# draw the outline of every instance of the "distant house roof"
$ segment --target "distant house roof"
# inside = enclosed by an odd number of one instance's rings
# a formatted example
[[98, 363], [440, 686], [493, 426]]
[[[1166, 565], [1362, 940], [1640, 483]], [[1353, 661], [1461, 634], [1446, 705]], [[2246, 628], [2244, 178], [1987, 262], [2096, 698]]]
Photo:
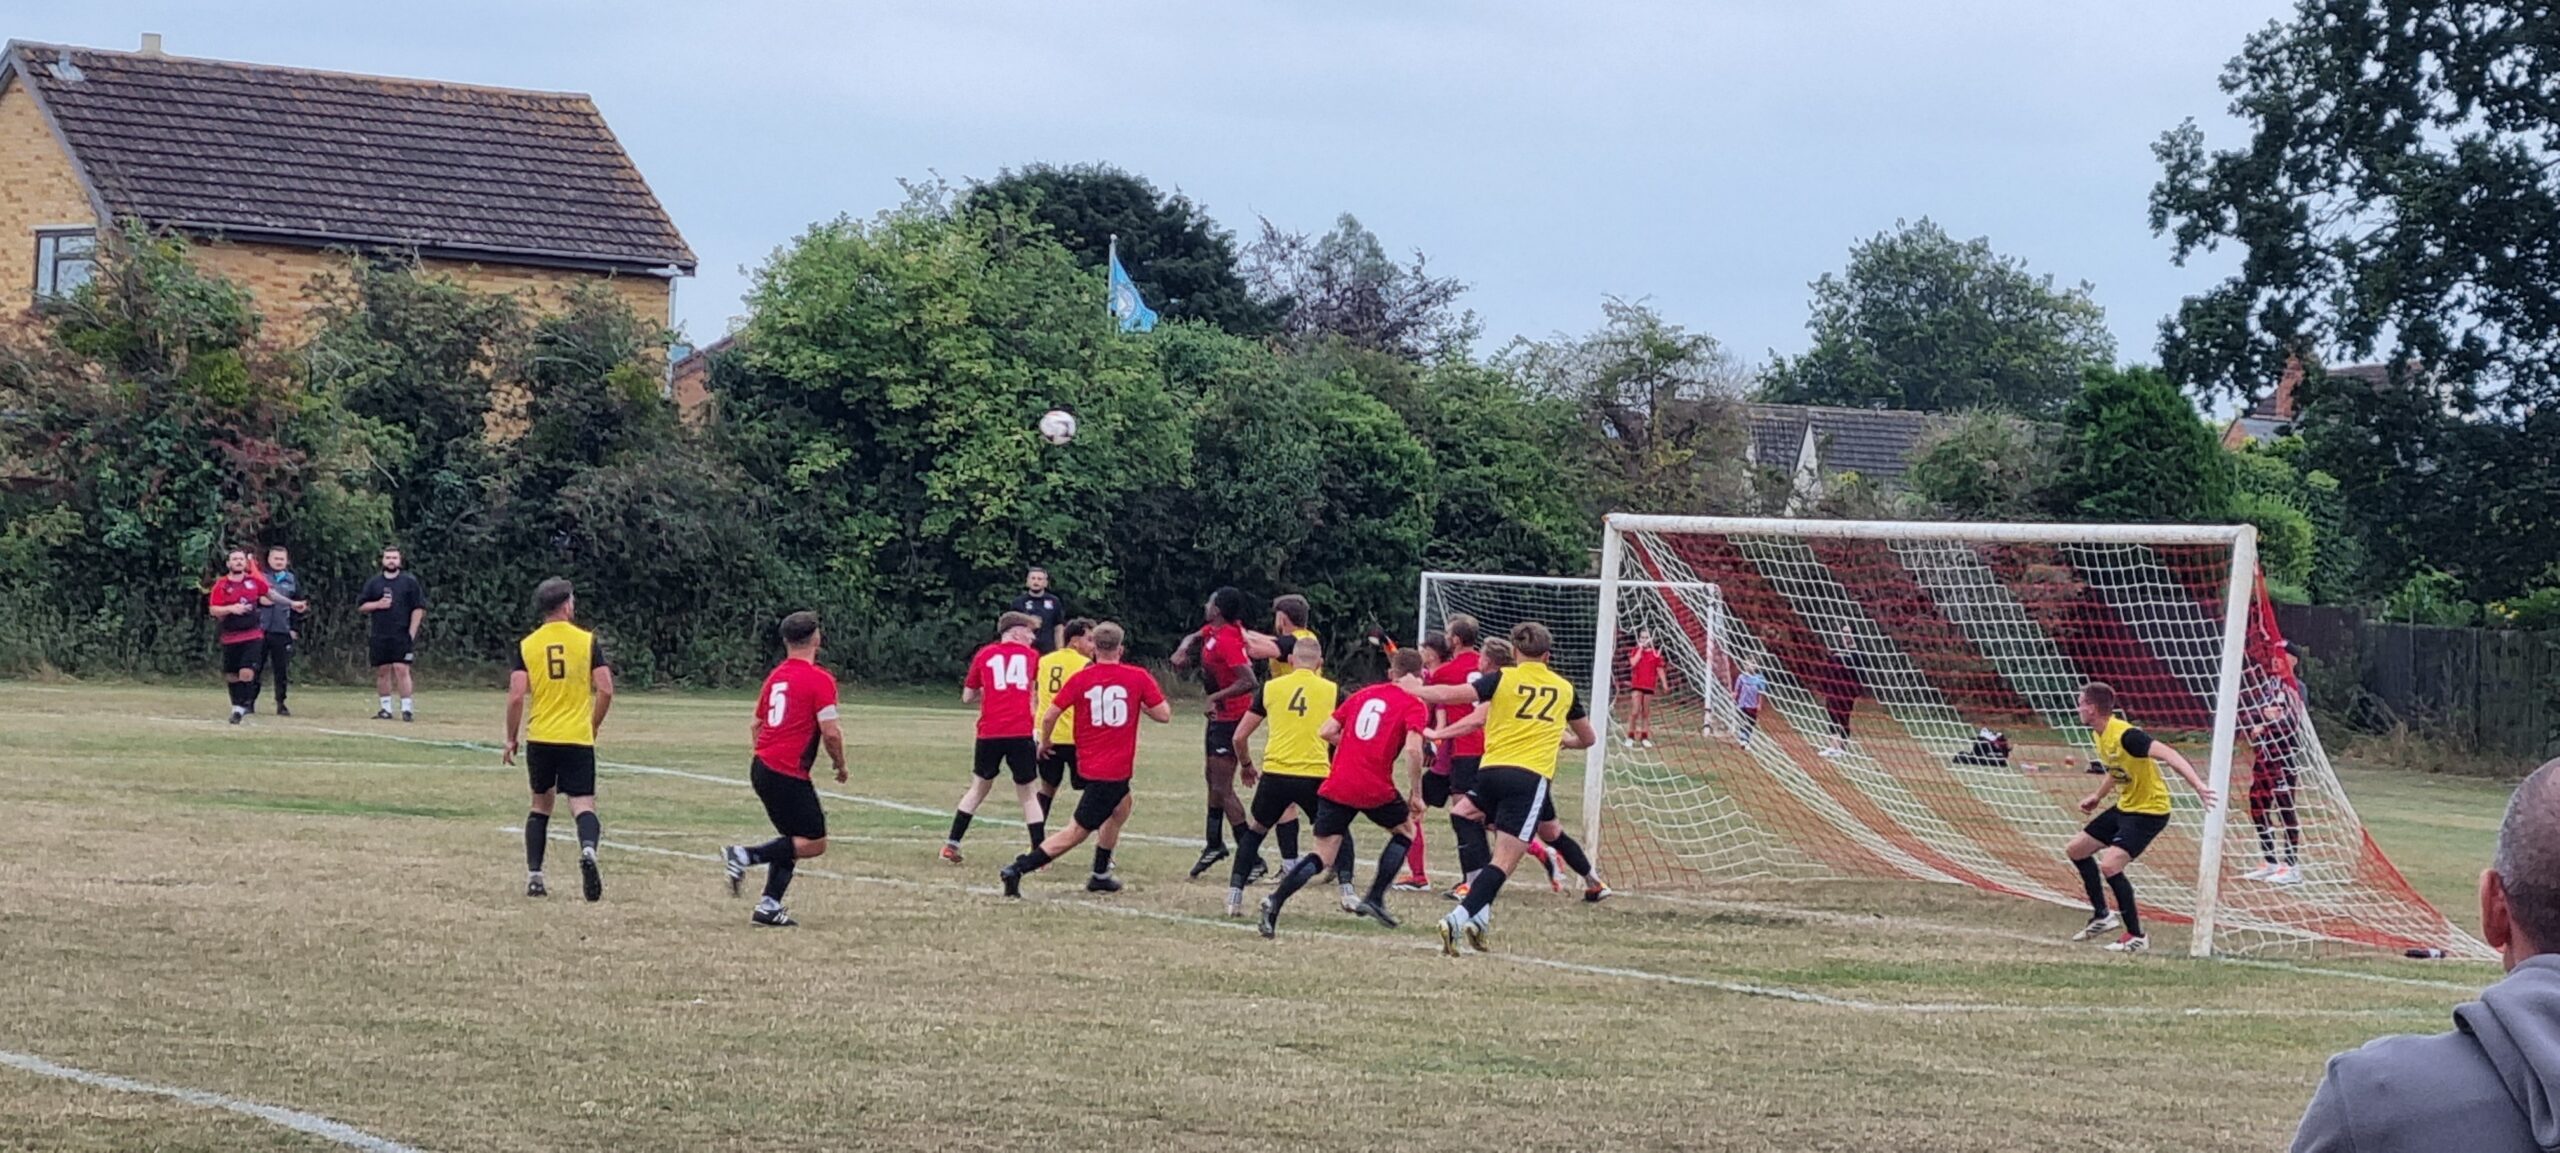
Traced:
[[1922, 437], [1941, 420], [1940, 415], [1926, 412], [1776, 404], [1749, 405], [1752, 460], [1761, 467], [1795, 471], [1810, 437], [1815, 469], [1824, 474], [1853, 472], [1879, 484], [1897, 484], [1909, 467], [1910, 458]]
[[[2226, 428], [2222, 441], [2226, 448], [2235, 451], [2252, 441], [2276, 439], [2290, 434], [2299, 415], [2297, 391], [2305, 375], [2305, 367], [2298, 358], [2290, 357], [2274, 389], [2268, 395], [2254, 399]], [[2384, 364], [2364, 364], [2325, 369], [2324, 373], [2328, 378], [2361, 381], [2371, 387], [2389, 383], [2390, 367]]]
[[287, 244], [397, 248], [452, 259], [690, 275], [696, 259], [587, 95], [523, 91], [12, 41], [0, 59], [0, 87], [23, 82], [70, 156], [102, 217]]

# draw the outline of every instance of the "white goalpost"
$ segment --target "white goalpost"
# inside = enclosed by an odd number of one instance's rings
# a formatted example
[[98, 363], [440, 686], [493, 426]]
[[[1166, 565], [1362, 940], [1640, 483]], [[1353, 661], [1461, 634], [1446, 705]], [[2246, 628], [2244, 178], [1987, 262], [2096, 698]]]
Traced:
[[[2171, 774], [2172, 822], [2135, 868], [2146, 922], [2186, 923], [2195, 955], [2330, 946], [2491, 955], [2416, 894], [2365, 833], [2318, 740], [2259, 583], [2253, 527], [1873, 522], [1617, 515], [1606, 518], [1599, 577], [1581, 579], [1424, 573], [1419, 628], [1434, 631], [1455, 610], [1474, 614], [1492, 637], [1521, 620], [1540, 619], [1558, 636], [1554, 667], [1578, 682], [1601, 738], [1584, 754], [1583, 841], [1616, 886], [1656, 888], [1821, 879], [1940, 882], [2085, 909], [2086, 899], [2062, 848], [2088, 819], [2075, 805], [2104, 780], [2089, 774], [2093, 736], [2075, 715], [2080, 687], [2095, 680], [2114, 686], [2125, 718], [2188, 755], [2221, 801], [2208, 807]], [[1663, 659], [1648, 741], [1614, 740], [1633, 637], [1649, 630]]]

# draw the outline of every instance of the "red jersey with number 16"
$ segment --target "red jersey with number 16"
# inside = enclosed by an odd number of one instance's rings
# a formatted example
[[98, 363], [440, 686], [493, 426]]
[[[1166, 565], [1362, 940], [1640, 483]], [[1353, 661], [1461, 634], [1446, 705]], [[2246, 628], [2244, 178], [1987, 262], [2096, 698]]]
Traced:
[[1394, 777], [1395, 767], [1409, 735], [1428, 728], [1429, 708], [1400, 686], [1387, 682], [1360, 691], [1343, 703], [1331, 717], [1342, 729], [1332, 761], [1332, 771], [1318, 790], [1318, 796], [1355, 808], [1367, 809], [1386, 804], [1399, 796]]
[[1146, 709], [1165, 703], [1166, 699], [1157, 681], [1146, 671], [1130, 664], [1097, 662], [1070, 676], [1051, 700], [1059, 708], [1073, 710], [1077, 749], [1077, 770], [1085, 779], [1100, 781], [1129, 781], [1133, 775], [1139, 717]]
[[979, 739], [1025, 738], [1034, 735], [1034, 701], [1033, 676], [1040, 654], [1030, 646], [1000, 641], [983, 646], [973, 657], [963, 687], [982, 693], [976, 734]]
[[757, 699], [756, 759], [773, 772], [804, 779], [809, 778], [820, 746], [820, 724], [838, 717], [838, 689], [834, 677], [803, 658], [788, 658], [768, 675]]
[[[1471, 650], [1458, 653], [1432, 671], [1427, 680], [1428, 684], [1438, 686], [1472, 685], [1480, 666], [1480, 653]], [[1483, 732], [1481, 728], [1450, 739], [1450, 755], [1464, 757], [1482, 757], [1485, 746]], [[1451, 723], [1466, 715], [1467, 708], [1459, 707], [1441, 709], [1441, 723]]]

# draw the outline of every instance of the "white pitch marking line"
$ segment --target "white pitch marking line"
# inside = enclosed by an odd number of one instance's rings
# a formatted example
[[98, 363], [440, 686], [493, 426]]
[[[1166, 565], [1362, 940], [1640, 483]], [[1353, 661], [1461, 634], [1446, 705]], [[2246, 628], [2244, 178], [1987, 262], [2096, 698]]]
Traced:
[[323, 1116], [198, 1090], [164, 1086], [64, 1066], [33, 1055], [0, 1050], [0, 1065], [96, 1088], [164, 1097], [199, 1107], [231, 1111], [367, 1153], [421, 1153], [417, 1148], [377, 1136]]
[[[1926, 1015], [2005, 1014], [2115, 1017], [2164, 1016], [2193, 1018], [2252, 1017], [2386, 1019], [2432, 1019], [2434, 1012], [2415, 1010], [2292, 1010], [2197, 1007], [2161, 1010], [2137, 1007], [1968, 1003], [1895, 1003], [1843, 998], [1785, 987], [1703, 978], [1622, 967], [1595, 965], [1511, 952], [1484, 953], [1490, 959], [1580, 974], [1651, 982], [1865, 1012], [1899, 1012]], [[1047, 897], [1027, 897], [1029, 901], [1045, 906], [1243, 932], [1257, 931], [1252, 925], [1205, 917]], [[993, 888], [799, 869], [808, 876], [895, 888], [988, 895], [999, 892]], [[1293, 930], [1290, 935], [1412, 951], [1438, 949], [1437, 945], [1320, 930]], [[718, 855], [607, 841], [599, 844], [619, 850], [718, 863]], [[553, 840], [574, 840], [568, 834], [553, 834]], [[500, 831], [521, 834], [521, 828], [505, 828]]]

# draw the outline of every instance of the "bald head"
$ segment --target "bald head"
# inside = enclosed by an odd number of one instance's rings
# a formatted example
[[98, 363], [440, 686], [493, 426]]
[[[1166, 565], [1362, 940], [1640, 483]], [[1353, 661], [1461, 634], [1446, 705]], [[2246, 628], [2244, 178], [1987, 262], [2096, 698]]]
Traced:
[[2504, 895], [2508, 920], [2518, 940], [2507, 948], [2511, 959], [2560, 950], [2560, 759], [2543, 764], [2514, 790], [2502, 822], [2493, 869]]
[[1324, 654], [1321, 645], [1302, 639], [1292, 647], [1289, 663], [1296, 669], [1316, 669], [1322, 667]]

